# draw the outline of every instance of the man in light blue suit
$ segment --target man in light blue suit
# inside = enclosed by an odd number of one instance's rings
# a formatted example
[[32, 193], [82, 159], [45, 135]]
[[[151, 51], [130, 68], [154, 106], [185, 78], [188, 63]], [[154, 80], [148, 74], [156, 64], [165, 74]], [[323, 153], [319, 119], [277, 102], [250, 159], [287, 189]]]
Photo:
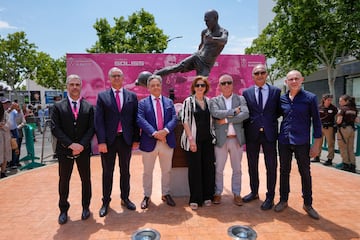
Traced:
[[223, 174], [226, 162], [229, 154], [232, 168], [232, 176], [231, 187], [234, 197], [233, 204], [240, 206], [242, 205], [242, 199], [240, 195], [241, 191], [241, 178], [242, 174], [241, 169], [241, 164], [243, 152], [243, 146], [245, 143], [245, 138], [243, 126], [243, 122], [249, 117], [249, 111], [244, 97], [233, 93], [233, 79], [229, 74], [224, 74], [219, 79], [219, 86], [222, 94], [212, 99], [210, 105], [210, 111], [212, 116], [215, 120], [214, 122], [216, 140], [215, 151], [216, 162], [215, 193], [213, 203], [218, 205], [221, 201], [221, 194], [223, 190]]
[[149, 205], [152, 189], [153, 171], [156, 158], [159, 157], [160, 164], [162, 175], [161, 179], [162, 189], [162, 200], [166, 202], [169, 206], [175, 206], [175, 203], [170, 194], [170, 176], [171, 172], [173, 151], [176, 143], [174, 130], [177, 123], [175, 108], [172, 100], [161, 95], [162, 87], [162, 78], [158, 75], [151, 75], [147, 82], [147, 86], [150, 93], [150, 96], [143, 99], [139, 102], [137, 120], [138, 126], [142, 129], [140, 139], [140, 149], [142, 152], [142, 159], [144, 167], [143, 180], [144, 194], [144, 198], [141, 204], [141, 209], [147, 209]]

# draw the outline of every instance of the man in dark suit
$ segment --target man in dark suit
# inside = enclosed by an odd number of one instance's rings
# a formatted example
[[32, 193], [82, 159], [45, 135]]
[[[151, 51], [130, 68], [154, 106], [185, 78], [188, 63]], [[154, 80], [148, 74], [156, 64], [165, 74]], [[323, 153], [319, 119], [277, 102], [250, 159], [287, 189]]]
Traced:
[[250, 179], [250, 185], [251, 193], [242, 198], [244, 202], [249, 202], [255, 199], [258, 199], [259, 179], [258, 167], [260, 147], [262, 148], [264, 154], [267, 178], [267, 189], [266, 198], [261, 207], [262, 210], [268, 210], [272, 208], [274, 204], [274, 200], [277, 171], [277, 159], [276, 142], [278, 134], [279, 101], [280, 99], [280, 89], [277, 88], [266, 83], [267, 75], [267, 71], [264, 65], [261, 64], [254, 67], [252, 71], [252, 74], [255, 85], [248, 88], [243, 93], [248, 105], [250, 115], [249, 119], [245, 124], [246, 149], [248, 162], [248, 168]]
[[141, 100], [139, 104], [137, 119], [137, 124], [142, 130], [140, 138], [140, 150], [142, 150], [144, 170], [143, 176], [144, 198], [141, 204], [141, 208], [144, 209], [148, 208], [152, 189], [153, 170], [156, 158], [159, 157], [159, 159], [162, 175], [161, 179], [162, 189], [162, 200], [171, 206], [175, 206], [175, 203], [170, 194], [170, 177], [172, 165], [172, 158], [176, 140], [174, 131], [177, 121], [174, 105], [172, 100], [161, 95], [162, 87], [162, 78], [158, 75], [151, 75], [147, 82], [148, 89], [151, 95]]
[[135, 145], [139, 138], [139, 130], [136, 124], [136, 118], [138, 105], [138, 101], [135, 93], [129, 91], [123, 88], [124, 75], [121, 69], [114, 67], [109, 70], [108, 74], [111, 84], [111, 88], [98, 94], [95, 116], [95, 128], [98, 141], [98, 147], [101, 157], [103, 171], [102, 180], [103, 196], [102, 200], [103, 204], [99, 212], [100, 217], [103, 217], [107, 214], [111, 196], [113, 181], [113, 176], [116, 154], [118, 154], [119, 161], [120, 175], [121, 204], [131, 210], [135, 210], [137, 206], [129, 200], [130, 186], [130, 176], [129, 167], [132, 150], [132, 146]]
[[67, 213], [70, 206], [68, 201], [69, 189], [69, 184], [73, 168], [74, 162], [76, 162], [82, 184], [82, 205], [83, 209], [81, 219], [84, 220], [90, 216], [89, 206], [92, 192], [91, 191], [90, 161], [91, 145], [91, 140], [94, 134], [94, 110], [92, 105], [80, 97], [81, 89], [81, 78], [77, 75], [69, 75], [66, 82], [68, 97], [59, 102], [55, 103], [51, 119], [52, 134], [57, 138], [56, 152], [59, 162], [59, 193], [60, 197], [59, 201], [60, 215], [58, 219], [59, 224], [66, 224], [68, 217]]

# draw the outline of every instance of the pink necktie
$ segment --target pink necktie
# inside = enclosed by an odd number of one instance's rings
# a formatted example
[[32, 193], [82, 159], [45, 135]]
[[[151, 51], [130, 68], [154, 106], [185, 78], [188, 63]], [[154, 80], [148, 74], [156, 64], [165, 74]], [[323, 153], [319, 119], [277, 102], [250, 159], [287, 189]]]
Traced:
[[72, 101], [73, 105], [73, 108], [72, 109], [75, 119], [76, 120], [78, 116], [77, 103], [76, 101]]
[[[118, 108], [120, 114], [121, 111], [121, 106], [120, 97], [119, 95], [120, 91], [118, 90], [115, 91], [116, 95], [115, 93], [116, 97], [115, 95], [116, 99], [116, 101]], [[118, 124], [117, 132], [121, 132], [122, 131], [122, 127], [121, 122], [120, 120]]]
[[158, 124], [157, 123], [158, 130], [162, 130], [163, 128], [163, 118], [162, 114], [161, 105], [159, 100], [161, 99], [159, 98], [154, 99], [156, 100], [156, 112], [157, 116]]

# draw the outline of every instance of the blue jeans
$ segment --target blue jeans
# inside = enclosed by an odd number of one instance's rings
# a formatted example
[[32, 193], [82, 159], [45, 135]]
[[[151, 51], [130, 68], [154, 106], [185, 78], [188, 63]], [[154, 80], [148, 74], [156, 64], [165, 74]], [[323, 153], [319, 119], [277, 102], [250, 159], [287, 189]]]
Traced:
[[310, 144], [299, 145], [283, 144], [279, 144], [280, 168], [280, 201], [288, 201], [288, 197], [290, 190], [289, 178], [290, 178], [291, 165], [293, 154], [294, 152], [297, 162], [298, 168], [301, 178], [302, 188], [302, 192], [305, 205], [312, 205], [312, 183], [310, 167], [310, 159], [309, 154], [310, 148]]
[[[10, 163], [11, 166], [15, 166], [19, 163], [19, 159], [20, 155], [16, 154], [14, 149], [13, 151], [12, 149], [12, 161]], [[12, 138], [16, 138], [17, 143], [19, 144], [19, 135], [17, 127], [16, 129], [10, 130], [11, 132], [11, 136]], [[21, 146], [18, 145], [19, 150]]]

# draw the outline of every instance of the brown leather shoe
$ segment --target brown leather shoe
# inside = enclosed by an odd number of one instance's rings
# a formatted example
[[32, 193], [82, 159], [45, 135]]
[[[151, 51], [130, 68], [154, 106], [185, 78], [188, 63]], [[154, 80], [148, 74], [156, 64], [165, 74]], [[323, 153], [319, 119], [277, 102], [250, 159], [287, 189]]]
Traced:
[[221, 202], [221, 195], [214, 195], [213, 202], [215, 204], [220, 204]]
[[277, 212], [280, 212], [284, 210], [284, 209], [288, 207], [288, 203], [285, 201], [280, 201], [280, 202], [276, 204], [274, 209], [276, 213]]
[[172, 198], [168, 193], [167, 195], [163, 196], [162, 197], [162, 201], [166, 202], [167, 204], [167, 205], [171, 206], [175, 206], [176, 204]]
[[238, 206], [242, 206], [243, 205], [243, 201], [240, 195], [235, 195], [234, 193], [234, 204]]

